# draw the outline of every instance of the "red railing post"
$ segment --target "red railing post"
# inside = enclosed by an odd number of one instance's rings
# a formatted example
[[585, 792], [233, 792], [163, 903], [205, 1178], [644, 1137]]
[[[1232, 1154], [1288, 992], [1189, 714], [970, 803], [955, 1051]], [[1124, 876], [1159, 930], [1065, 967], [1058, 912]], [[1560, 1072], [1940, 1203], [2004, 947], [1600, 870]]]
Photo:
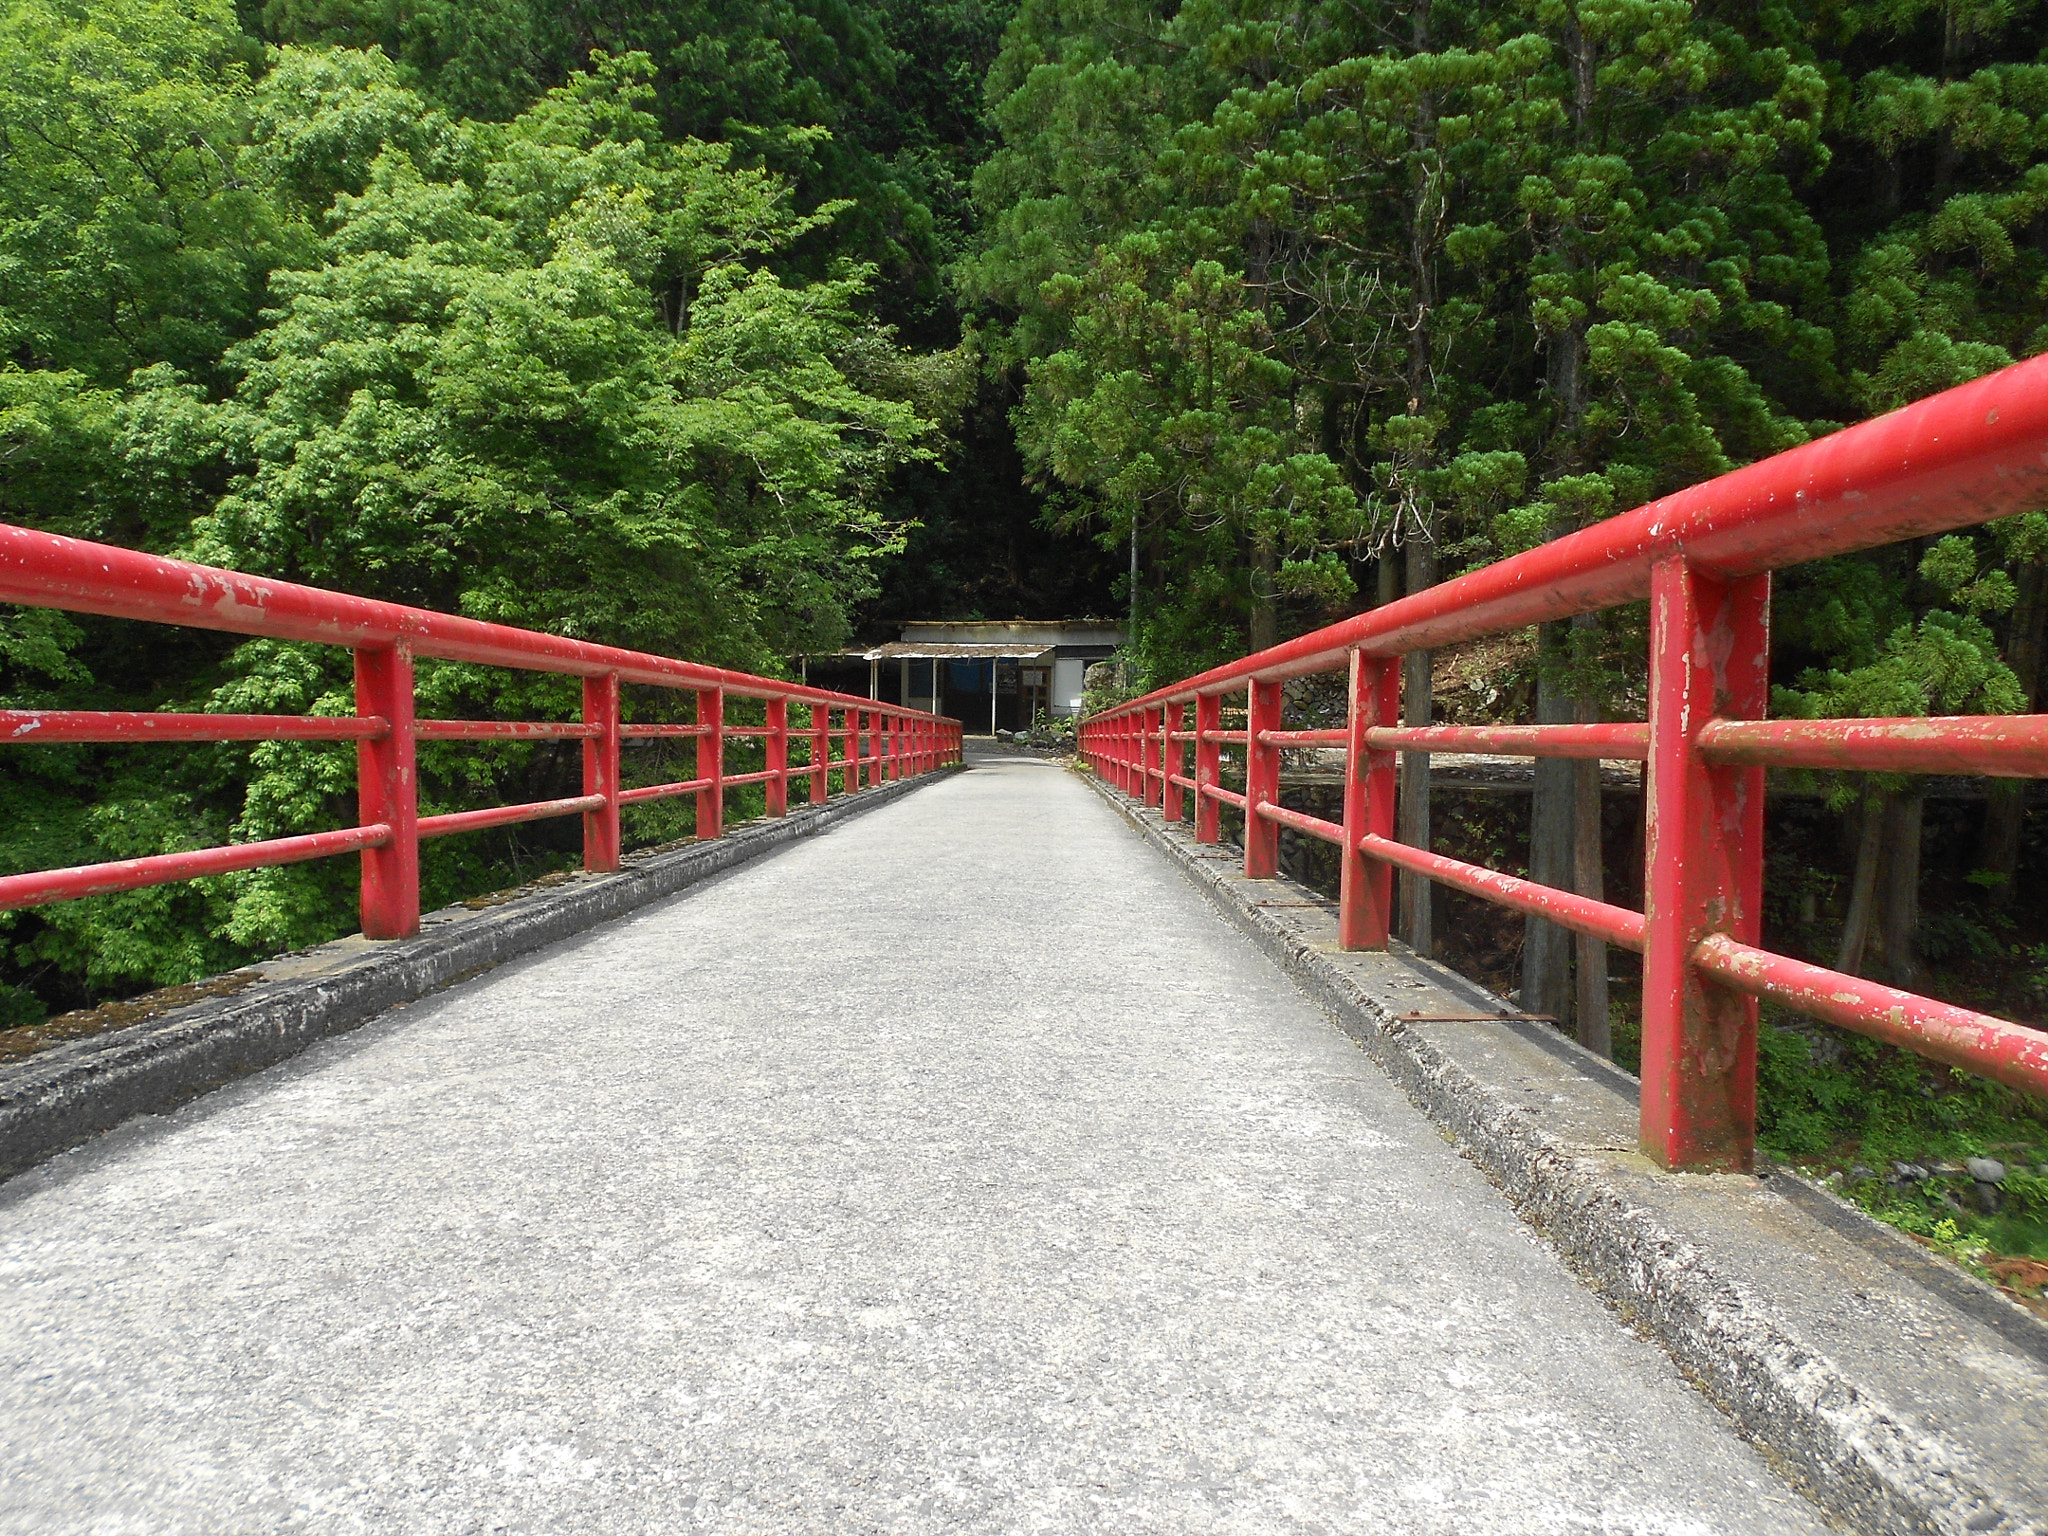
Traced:
[[1221, 696], [1216, 694], [1198, 694], [1196, 702], [1195, 836], [1198, 843], [1217, 843], [1220, 839], [1220, 804], [1211, 793], [1220, 783], [1220, 744], [1215, 738], [1221, 727]]
[[361, 825], [386, 824], [392, 831], [383, 846], [361, 850], [360, 918], [363, 935], [372, 939], [403, 939], [419, 932], [419, 856], [413, 663], [409, 650], [401, 643], [355, 650], [356, 707], [358, 715], [381, 716], [390, 724], [387, 735], [358, 742], [358, 820]]
[[1396, 756], [1392, 751], [1373, 751], [1366, 738], [1371, 728], [1399, 724], [1400, 659], [1371, 657], [1355, 649], [1350, 655], [1346, 774], [1343, 813], [1344, 838], [1339, 901], [1339, 945], [1344, 950], [1385, 950], [1388, 942], [1392, 913], [1393, 870], [1385, 861], [1365, 857], [1360, 850], [1365, 835], [1393, 839], [1395, 826]]
[[1665, 1167], [1750, 1170], [1754, 1154], [1757, 1000], [1704, 978], [1690, 962], [1694, 947], [1710, 932], [1754, 945], [1760, 937], [1764, 768], [1711, 765], [1698, 750], [1697, 734], [1712, 718], [1762, 719], [1768, 704], [1769, 576], [1761, 575], [1725, 582], [1709, 577], [1675, 554], [1658, 561], [1652, 572], [1650, 648], [1650, 734], [1641, 1113], [1643, 1151]]
[[620, 782], [620, 687], [617, 673], [608, 673], [583, 679], [583, 721], [600, 727], [600, 735], [583, 740], [583, 795], [605, 797], [604, 807], [583, 812], [584, 868], [591, 872], [616, 871], [621, 863]]
[[697, 791], [697, 838], [703, 841], [722, 836], [724, 801], [724, 694], [722, 688], [697, 689], [697, 714], [699, 726], [705, 728], [697, 738], [697, 763], [695, 777], [712, 781]]
[[904, 729], [905, 721], [901, 712], [890, 712], [887, 717], [887, 778], [891, 781], [900, 781], [903, 776]]
[[859, 761], [860, 723], [861, 712], [858, 706], [847, 706], [843, 712], [844, 741], [843, 746], [842, 791], [848, 794], [857, 793], [862, 787]]
[[1279, 802], [1280, 748], [1260, 741], [1262, 732], [1281, 730], [1283, 684], [1252, 679], [1248, 688], [1246, 762], [1247, 766], [1244, 841], [1246, 878], [1272, 878], [1278, 874], [1279, 825], [1258, 814], [1259, 806]]
[[1153, 803], [1159, 806], [1163, 811], [1167, 772], [1167, 753], [1169, 729], [1167, 708], [1163, 704], [1153, 710], [1156, 727], [1157, 742], [1154, 757], [1154, 766], [1159, 782], [1157, 795]]
[[774, 776], [765, 781], [767, 814], [771, 817], [785, 817], [788, 807], [788, 703], [786, 698], [770, 698], [766, 703], [766, 770]]
[[1141, 749], [1143, 777], [1143, 803], [1147, 806], [1162, 805], [1163, 771], [1163, 740], [1159, 736], [1163, 714], [1161, 709], [1154, 707], [1143, 711], [1140, 723], [1142, 739]]
[[1176, 702], [1167, 704], [1163, 710], [1163, 774], [1161, 807], [1164, 821], [1175, 822], [1183, 819], [1183, 787], [1174, 780], [1183, 776], [1184, 743], [1174, 739], [1175, 735], [1184, 730], [1185, 705]]
[[810, 707], [810, 784], [809, 797], [811, 805], [819, 805], [827, 801], [829, 790], [827, 765], [830, 757], [829, 706], [814, 702]]

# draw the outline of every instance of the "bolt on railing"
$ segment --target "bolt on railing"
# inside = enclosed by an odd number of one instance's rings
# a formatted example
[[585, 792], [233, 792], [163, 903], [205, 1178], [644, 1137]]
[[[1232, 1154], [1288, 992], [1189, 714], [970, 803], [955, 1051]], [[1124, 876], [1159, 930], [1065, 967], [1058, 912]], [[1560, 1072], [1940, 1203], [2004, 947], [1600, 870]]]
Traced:
[[[361, 855], [361, 931], [376, 940], [407, 937], [420, 929], [419, 844], [426, 839], [553, 817], [582, 816], [585, 870], [619, 869], [623, 806], [694, 794], [698, 839], [722, 836], [728, 791], [761, 782], [771, 818], [787, 815], [791, 780], [804, 783], [811, 805], [825, 802], [835, 773], [845, 794], [962, 761], [960, 722], [857, 696], [307, 587], [0, 524], [0, 602], [347, 648], [355, 655], [356, 717], [0, 709], [0, 745], [287, 740], [356, 742], [359, 825], [313, 834], [0, 877], [0, 911], [350, 853]], [[418, 811], [418, 741], [581, 740], [583, 769], [580, 796], [421, 817]], [[471, 721], [416, 718], [413, 663], [416, 656], [582, 677], [581, 721]], [[697, 766], [690, 780], [625, 789], [620, 775], [623, 740], [694, 739]], [[633, 724], [621, 720], [621, 684], [645, 685], [693, 694], [696, 719], [682, 724]], [[763, 739], [766, 768], [736, 775], [725, 771], [726, 745], [742, 737]], [[726, 702], [733, 697], [764, 700], [766, 724], [758, 727], [728, 724]], [[790, 706], [809, 711], [801, 727], [791, 726]], [[807, 760], [791, 761], [792, 732]]]
[[[1750, 1169], [1754, 1161], [1757, 1008], [1760, 998], [2039, 1095], [2048, 1094], [2048, 1033], [1761, 949], [1764, 776], [1770, 766], [2048, 778], [2048, 716], [1767, 721], [1770, 572], [1802, 562], [1969, 526], [2048, 506], [2048, 357], [2021, 364], [1675, 494], [1543, 546], [1104, 711], [1082, 722], [1079, 750], [1106, 781], [1178, 823], [1191, 796], [1197, 842], [1217, 842], [1222, 805], [1243, 812], [1246, 876], [1272, 878], [1282, 826], [1340, 848], [1339, 931], [1346, 950], [1387, 948], [1396, 868], [1644, 954], [1641, 1143], [1665, 1167]], [[1413, 847], [1395, 839], [1396, 752], [1465, 751], [1646, 763], [1646, 911], [1638, 912]], [[1403, 728], [1398, 725], [1399, 664], [1403, 655], [1647, 598], [1650, 610], [1648, 723]], [[1279, 804], [1279, 752], [1304, 746], [1342, 747], [1346, 761], [1341, 825]], [[1283, 730], [1281, 685], [1292, 677], [1343, 669], [1348, 679], [1344, 730]], [[1221, 785], [1222, 747], [1243, 748], [1245, 793]], [[1222, 697], [1246, 694], [1247, 730], [1221, 729]]]

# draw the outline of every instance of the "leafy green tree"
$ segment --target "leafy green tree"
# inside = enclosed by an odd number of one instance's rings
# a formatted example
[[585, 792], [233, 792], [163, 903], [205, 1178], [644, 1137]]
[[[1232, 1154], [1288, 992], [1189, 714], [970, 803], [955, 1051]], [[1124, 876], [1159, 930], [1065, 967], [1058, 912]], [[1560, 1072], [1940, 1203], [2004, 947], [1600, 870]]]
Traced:
[[876, 296], [887, 314], [926, 341], [948, 344], [953, 321], [941, 268], [965, 248], [969, 212], [965, 185], [982, 146], [978, 88], [1009, 14], [1005, 1], [715, 0], [594, 5], [582, 0], [469, 0], [397, 5], [390, 0], [270, 0], [247, 11], [251, 28], [269, 43], [381, 51], [397, 64], [399, 81], [456, 117], [507, 121], [583, 69], [590, 52], [646, 55], [652, 67], [650, 109], [664, 138], [725, 142], [739, 165], [764, 167], [790, 179], [799, 207], [844, 200], [848, 208], [826, 233], [782, 249], [779, 264], [821, 277], [835, 257], [849, 254], [876, 266]]
[[[74, 391], [75, 374], [17, 373], [9, 419], [34, 471], [10, 477], [24, 520], [47, 524], [67, 482], [93, 491], [99, 537], [123, 507], [151, 511], [145, 539], [210, 562], [621, 644], [773, 671], [793, 652], [838, 646], [901, 532], [884, 503], [895, 470], [934, 458], [939, 420], [957, 409], [970, 369], [953, 355], [911, 354], [867, 314], [868, 268], [805, 282], [777, 274], [771, 261], [841, 211], [793, 212], [787, 179], [761, 168], [733, 169], [730, 146], [664, 138], [653, 114], [649, 61], [603, 58], [506, 124], [450, 118], [407, 89], [383, 54], [284, 51], [247, 100], [236, 177], [265, 196], [273, 226], [306, 231], [296, 263], [269, 272], [270, 309], [217, 362], [235, 386], [217, 400], [166, 362], [136, 371], [126, 390]], [[4, 789], [11, 813], [0, 860], [29, 868], [309, 830], [347, 820], [354, 775], [345, 750], [278, 742], [189, 753], [169, 776], [134, 751], [67, 750]], [[49, 966], [99, 988], [119, 976], [174, 981], [330, 933], [348, 910], [349, 872], [337, 864], [270, 870], [11, 917], [17, 966]], [[84, 630], [30, 617], [11, 632], [4, 691], [27, 700], [53, 678], [156, 704], [289, 712], [349, 709], [346, 653], [263, 643], [170, 652], [123, 689]], [[430, 810], [555, 793], [572, 760], [545, 744], [494, 751], [428, 751], [421, 792]], [[565, 715], [575, 707], [562, 680], [435, 665], [421, 670], [422, 709], [447, 714]], [[430, 854], [429, 898], [503, 881], [507, 846], [472, 840]]]
[[231, 7], [206, 0], [117, 0], [89, 5], [17, 0], [0, 19], [0, 353], [18, 369], [73, 369], [93, 384], [120, 384], [132, 369], [163, 361], [198, 374], [215, 368], [226, 345], [247, 330], [259, 305], [264, 274], [289, 248], [266, 198], [235, 175], [237, 147], [250, 88], [251, 46], [236, 28]]
[[[2018, 679], [2000, 658], [1996, 639], [1983, 616], [2008, 610], [2017, 598], [2014, 583], [2003, 570], [1982, 567], [1975, 539], [1953, 534], [1936, 541], [1919, 562], [1916, 576], [1940, 595], [1941, 604], [1899, 622], [1874, 645], [1865, 640], [1860, 665], [1809, 669], [1791, 686], [1774, 689], [1774, 713], [1812, 718], [2014, 713], [2026, 707], [2026, 695]], [[1902, 987], [1925, 984], [1918, 946], [1923, 785], [1913, 778], [1893, 775], [1857, 775], [1854, 783], [1835, 783], [1830, 792], [1838, 805], [1856, 804], [1860, 820], [1858, 850], [1837, 969], [1858, 971], [1875, 920], [1888, 976]]]

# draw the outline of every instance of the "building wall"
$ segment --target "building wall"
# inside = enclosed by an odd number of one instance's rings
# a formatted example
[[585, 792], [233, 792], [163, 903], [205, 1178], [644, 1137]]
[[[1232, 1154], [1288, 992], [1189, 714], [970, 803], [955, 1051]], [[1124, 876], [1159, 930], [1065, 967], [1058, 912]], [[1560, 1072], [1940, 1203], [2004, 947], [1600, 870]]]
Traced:
[[1083, 657], [1059, 655], [1054, 658], [1054, 671], [1051, 695], [1051, 712], [1057, 715], [1068, 716], [1078, 712], [1084, 685], [1085, 670], [1090, 663]]

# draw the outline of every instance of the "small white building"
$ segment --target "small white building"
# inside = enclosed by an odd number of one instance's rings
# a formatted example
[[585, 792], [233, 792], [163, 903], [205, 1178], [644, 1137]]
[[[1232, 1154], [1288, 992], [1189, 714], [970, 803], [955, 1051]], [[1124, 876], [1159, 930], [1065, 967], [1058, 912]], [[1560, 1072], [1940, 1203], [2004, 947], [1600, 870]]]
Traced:
[[1072, 716], [1080, 710], [1086, 667], [1113, 654], [1125, 637], [1113, 620], [1013, 621], [933, 621], [904, 624], [900, 640], [808, 660], [807, 673], [815, 682], [853, 692], [852, 678], [829, 677], [830, 670], [866, 663], [868, 696], [960, 719], [970, 733], [1022, 728], [1049, 716]]

